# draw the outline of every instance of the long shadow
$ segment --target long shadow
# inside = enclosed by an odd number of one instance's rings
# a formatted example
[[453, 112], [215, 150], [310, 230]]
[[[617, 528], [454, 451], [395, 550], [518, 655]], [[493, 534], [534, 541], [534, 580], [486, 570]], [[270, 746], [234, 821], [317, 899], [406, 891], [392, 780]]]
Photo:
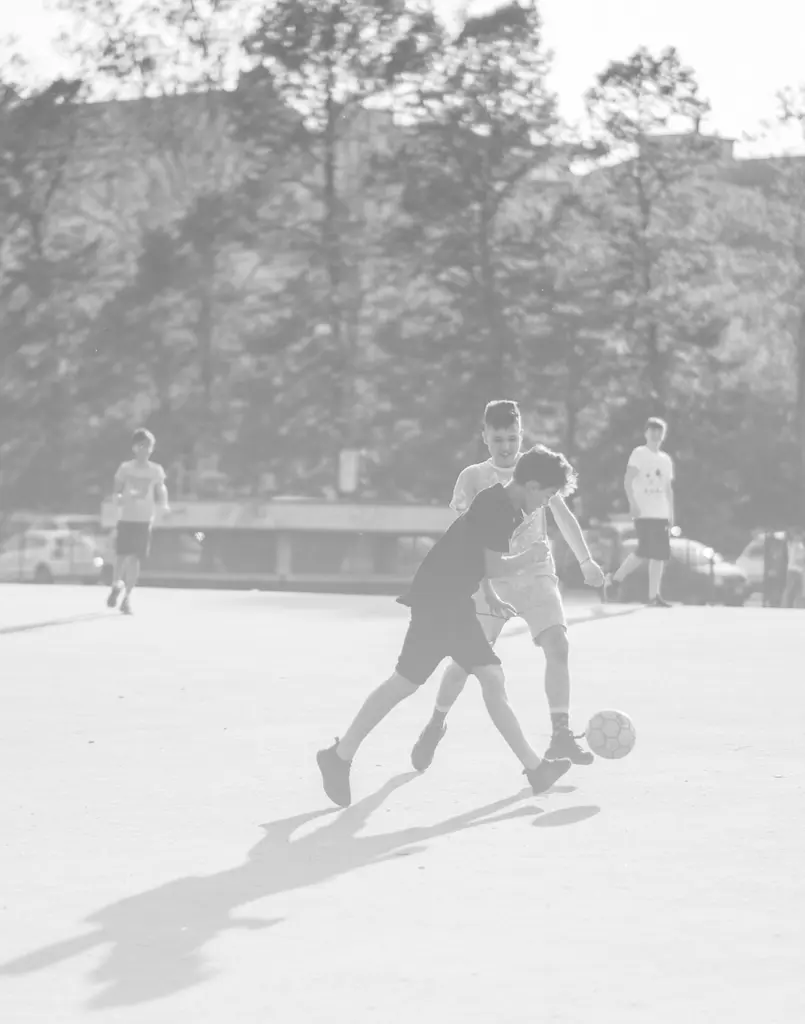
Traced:
[[203, 947], [222, 932], [233, 929], [262, 930], [279, 924], [283, 918], [240, 915], [238, 909], [277, 894], [317, 885], [350, 872], [370, 867], [395, 857], [415, 855], [425, 850], [424, 842], [459, 831], [543, 812], [533, 805], [513, 807], [530, 793], [530, 789], [428, 826], [417, 826], [379, 835], [361, 836], [357, 834], [371, 815], [396, 789], [419, 776], [415, 772], [394, 777], [376, 792], [342, 812], [314, 831], [295, 839], [293, 835], [301, 826], [335, 813], [330, 809], [307, 812], [261, 826], [265, 833], [241, 865], [215, 874], [182, 878], [102, 908], [86, 919], [94, 930], [34, 951], [0, 966], [0, 975], [23, 975], [47, 969], [93, 949], [109, 946], [105, 960], [89, 977], [102, 988], [87, 1004], [93, 1009], [133, 1005], [163, 998], [207, 980], [214, 972], [203, 955]]
[[82, 622], [116, 618], [107, 611], [105, 612], [94, 612], [30, 623], [8, 626], [0, 626], [0, 635], [18, 633], [36, 630], [54, 626], [69, 625]]

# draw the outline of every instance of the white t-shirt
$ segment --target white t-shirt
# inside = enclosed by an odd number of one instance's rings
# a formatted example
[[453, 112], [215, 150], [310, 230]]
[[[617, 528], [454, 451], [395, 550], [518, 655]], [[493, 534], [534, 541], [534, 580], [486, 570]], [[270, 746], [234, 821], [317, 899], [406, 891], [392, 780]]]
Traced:
[[490, 458], [483, 463], [470, 465], [461, 471], [455, 485], [450, 507], [460, 514], [466, 511], [478, 493], [498, 483], [507, 484], [512, 478], [515, 469], [496, 467]]
[[141, 522], [150, 523], [154, 518], [156, 510], [156, 487], [165, 483], [166, 475], [162, 466], [151, 461], [141, 464], [134, 459], [121, 464], [115, 477], [116, 484], [122, 494], [120, 513], [120, 520], [130, 522]]
[[668, 489], [674, 478], [673, 460], [665, 451], [653, 452], [648, 446], [643, 445], [634, 449], [627, 465], [638, 470], [639, 474], [633, 483], [633, 490], [640, 518], [659, 519], [670, 519], [671, 512], [668, 494]]

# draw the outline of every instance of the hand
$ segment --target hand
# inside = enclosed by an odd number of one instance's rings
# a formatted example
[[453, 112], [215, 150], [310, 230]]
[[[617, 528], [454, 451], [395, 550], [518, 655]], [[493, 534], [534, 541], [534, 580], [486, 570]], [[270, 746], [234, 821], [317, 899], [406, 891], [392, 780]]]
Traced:
[[516, 617], [518, 613], [512, 605], [491, 594], [487, 594], [486, 597], [488, 607], [491, 614], [506, 619]]
[[603, 571], [599, 565], [593, 560], [588, 560], [581, 565], [581, 568], [585, 584], [592, 587], [603, 587], [605, 582], [605, 576]]
[[640, 514], [639, 510], [637, 506], [634, 502], [630, 502], [630, 514], [633, 519], [637, 519], [640, 518]]
[[550, 550], [546, 542], [542, 541], [538, 541], [525, 550], [524, 555], [524, 560], [528, 565], [535, 564], [546, 560], [550, 554]]

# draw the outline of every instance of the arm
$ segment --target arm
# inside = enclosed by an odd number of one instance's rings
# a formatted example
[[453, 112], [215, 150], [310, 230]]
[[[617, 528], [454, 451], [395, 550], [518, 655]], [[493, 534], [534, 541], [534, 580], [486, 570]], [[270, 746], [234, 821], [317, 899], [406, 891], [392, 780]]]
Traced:
[[449, 507], [459, 515], [467, 511], [478, 492], [476, 482], [473, 478], [472, 467], [466, 467], [459, 475], [455, 485], [452, 499]]
[[112, 497], [119, 510], [123, 498], [125, 487], [125, 474], [123, 464], [118, 469], [115, 475], [114, 480]]
[[485, 565], [487, 578], [496, 578], [512, 576], [544, 557], [544, 546], [538, 544], [517, 555], [508, 555], [488, 549], [484, 550]]
[[624, 480], [624, 488], [629, 504], [630, 512], [633, 517], [637, 517], [638, 508], [636, 498], [634, 492], [634, 483], [638, 477], [640, 472], [636, 465], [628, 464]]
[[566, 504], [561, 496], [557, 495], [550, 499], [549, 504], [557, 525], [562, 535], [581, 566], [584, 580], [587, 585], [598, 587], [603, 586], [605, 581], [603, 571], [591, 555], [579, 523], [572, 511]]
[[579, 563], [593, 561], [581, 528], [574, 514], [561, 496], [556, 495], [549, 500], [549, 506], [553, 515], [558, 528]]
[[169, 503], [168, 492], [166, 484], [166, 476], [164, 470], [160, 466], [161, 476], [155, 485], [155, 495], [162, 511], [165, 512], [169, 511]]
[[671, 460], [670, 465], [670, 471], [668, 480], [666, 484], [666, 492], [669, 509], [669, 526], [673, 527], [675, 523], [674, 492], [673, 490], [674, 472], [673, 462]]

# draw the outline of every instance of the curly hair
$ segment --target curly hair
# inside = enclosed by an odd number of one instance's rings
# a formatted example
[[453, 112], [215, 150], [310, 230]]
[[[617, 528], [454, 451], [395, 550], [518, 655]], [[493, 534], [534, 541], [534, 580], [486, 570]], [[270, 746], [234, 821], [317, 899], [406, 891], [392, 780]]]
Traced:
[[514, 481], [519, 484], [534, 482], [545, 488], [553, 488], [564, 497], [571, 495], [577, 488], [578, 478], [575, 470], [563, 454], [553, 451], [542, 445], [536, 445], [521, 455], [514, 470]]

